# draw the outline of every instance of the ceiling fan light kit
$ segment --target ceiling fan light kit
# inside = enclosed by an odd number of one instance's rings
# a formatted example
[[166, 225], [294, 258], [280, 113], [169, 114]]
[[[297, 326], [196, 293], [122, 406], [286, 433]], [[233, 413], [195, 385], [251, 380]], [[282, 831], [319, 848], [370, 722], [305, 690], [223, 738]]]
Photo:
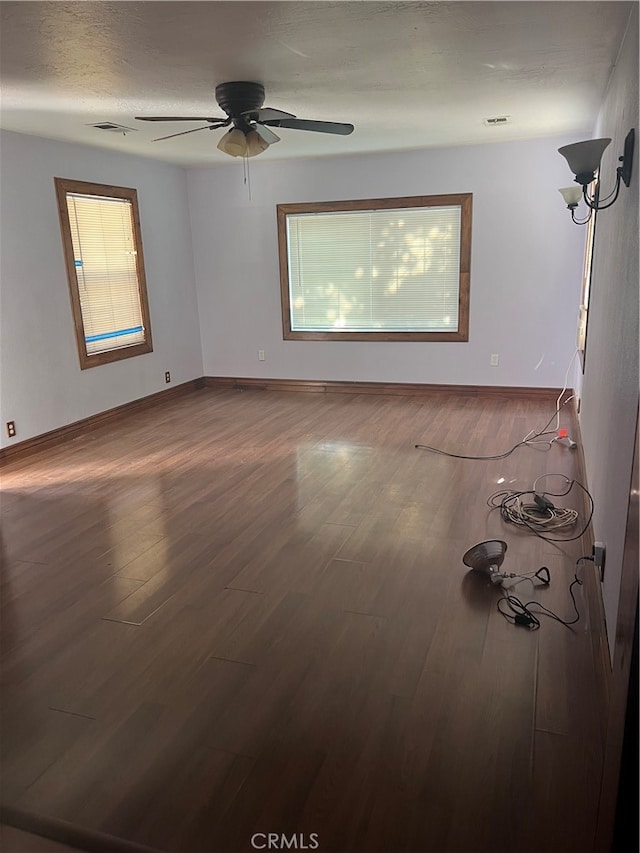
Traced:
[[269, 147], [269, 143], [262, 139], [256, 131], [252, 129], [245, 131], [238, 128], [234, 128], [226, 133], [218, 142], [217, 147], [222, 152], [234, 157], [242, 156], [251, 157], [256, 156], [261, 153]]
[[159, 141], [203, 130], [213, 130], [234, 125], [220, 140], [217, 145], [217, 149], [230, 156], [254, 157], [281, 139], [269, 127], [279, 127], [308, 131], [344, 135], [352, 133], [354, 128], [352, 124], [299, 119], [291, 113], [263, 106], [265, 95], [264, 87], [260, 83], [240, 81], [219, 84], [214, 91], [217, 103], [226, 114], [227, 118], [177, 117], [149, 117], [137, 116], [136, 120], [147, 121], [205, 121], [209, 123], [205, 126], [159, 138], [153, 141]]

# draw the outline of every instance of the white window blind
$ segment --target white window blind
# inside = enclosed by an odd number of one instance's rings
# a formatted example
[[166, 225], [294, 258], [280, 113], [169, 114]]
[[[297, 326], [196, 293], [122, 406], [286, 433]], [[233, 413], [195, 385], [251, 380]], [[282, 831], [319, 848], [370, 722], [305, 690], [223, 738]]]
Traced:
[[145, 342], [146, 336], [143, 319], [137, 270], [136, 251], [131, 200], [67, 192], [67, 205], [84, 331], [86, 351], [88, 355], [127, 347]]
[[291, 331], [360, 332], [456, 332], [458, 328], [461, 228], [461, 206], [449, 206], [293, 214], [287, 214], [287, 242]]

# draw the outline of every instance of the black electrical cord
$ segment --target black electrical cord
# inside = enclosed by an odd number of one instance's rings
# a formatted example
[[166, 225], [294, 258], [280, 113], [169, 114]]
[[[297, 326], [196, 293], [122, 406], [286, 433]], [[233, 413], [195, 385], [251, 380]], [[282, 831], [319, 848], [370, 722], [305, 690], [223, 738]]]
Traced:
[[451, 453], [432, 446], [420, 444], [414, 445], [415, 449], [424, 449], [435, 453], [453, 458], [472, 460], [498, 460], [506, 458], [512, 454], [518, 448], [530, 444], [533, 440], [542, 436], [555, 434], [555, 431], [547, 431], [547, 428], [560, 411], [573, 397], [568, 397], [557, 409], [541, 431], [535, 433], [531, 436], [520, 441], [509, 450], [502, 454], [481, 456], [467, 455]]
[[[504, 595], [497, 601], [497, 609], [505, 619], [513, 624], [520, 625], [535, 630], [539, 629], [540, 625], [539, 619], [530, 611], [526, 607], [516, 596], [510, 595]], [[510, 613], [500, 606], [504, 600], [507, 604], [512, 612]]]
[[[497, 455], [477, 456], [473, 456], [450, 453], [434, 447], [426, 445], [418, 444], [414, 445], [416, 449], [424, 449], [442, 455], [453, 458], [471, 460], [498, 460], [506, 458], [512, 454], [518, 447], [526, 445], [529, 442], [524, 440], [519, 442], [508, 451], [502, 454]], [[539, 437], [540, 435], [551, 434], [542, 432], [537, 434], [533, 437]]]
[[[569, 593], [572, 601], [575, 617], [568, 620], [563, 619], [545, 606], [535, 601], [523, 603], [520, 599], [512, 595], [504, 595], [497, 601], [497, 609], [506, 620], [533, 630], [539, 629], [541, 623], [536, 614], [547, 616], [569, 628], [580, 620], [580, 613], [578, 609], [573, 589], [575, 585], [582, 586], [583, 582], [578, 576], [577, 572], [580, 564], [585, 560], [594, 561], [592, 556], [582, 556], [576, 562], [576, 570], [574, 574], [574, 579], [569, 586]], [[506, 601], [511, 613], [505, 610], [501, 603]], [[535, 607], [536, 611], [531, 609]]]

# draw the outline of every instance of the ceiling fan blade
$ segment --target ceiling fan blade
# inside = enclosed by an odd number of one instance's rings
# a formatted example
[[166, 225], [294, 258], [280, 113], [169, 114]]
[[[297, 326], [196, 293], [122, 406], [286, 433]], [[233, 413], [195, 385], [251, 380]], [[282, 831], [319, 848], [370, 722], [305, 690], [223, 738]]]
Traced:
[[266, 142], [270, 144], [280, 141], [280, 138], [267, 127], [259, 122], [256, 122], [253, 126], [253, 128], [260, 137]]
[[353, 124], [308, 120], [294, 118], [292, 119], [281, 119], [264, 122], [272, 127], [278, 127], [296, 129], [342, 135], [348, 135], [352, 133], [354, 129]]
[[259, 108], [261, 109], [250, 110], [241, 114], [251, 120], [252, 120], [262, 123], [273, 120], [289, 118], [295, 118], [295, 115], [284, 111], [270, 108]]
[[219, 122], [227, 123], [228, 119], [221, 118], [197, 117], [184, 117], [166, 116], [160, 117], [136, 116], [134, 119], [144, 121], [196, 121]]
[[196, 128], [186, 131], [173, 134], [163, 137], [152, 140], [153, 142], [157, 141], [161, 141], [179, 136], [188, 134], [202, 130], [207, 129], [215, 129], [215, 127], [211, 125], [207, 125], [202, 127]]

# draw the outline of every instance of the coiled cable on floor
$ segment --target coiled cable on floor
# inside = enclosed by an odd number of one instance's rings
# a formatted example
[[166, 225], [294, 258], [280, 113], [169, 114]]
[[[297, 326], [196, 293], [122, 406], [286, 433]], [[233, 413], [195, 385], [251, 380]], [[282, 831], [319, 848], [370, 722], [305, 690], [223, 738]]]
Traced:
[[[577, 480], [568, 478], [563, 474], [543, 474], [535, 480], [532, 488], [527, 490], [499, 490], [488, 497], [487, 504], [491, 509], [498, 509], [504, 521], [526, 528], [542, 539], [551, 542], [565, 542], [580, 539], [590, 524], [594, 509], [593, 498], [587, 489]], [[579, 513], [576, 509], [556, 507], [549, 497], [563, 497], [569, 494], [575, 486], [582, 490], [589, 500], [589, 514], [580, 532], [573, 536], [555, 537], [547, 535], [550, 531], [555, 531], [575, 526], [579, 518]], [[563, 479], [567, 487], [564, 491], [555, 492], [537, 488], [541, 480], [553, 476], [557, 476]], [[524, 502], [527, 497], [533, 498], [533, 502]]]

